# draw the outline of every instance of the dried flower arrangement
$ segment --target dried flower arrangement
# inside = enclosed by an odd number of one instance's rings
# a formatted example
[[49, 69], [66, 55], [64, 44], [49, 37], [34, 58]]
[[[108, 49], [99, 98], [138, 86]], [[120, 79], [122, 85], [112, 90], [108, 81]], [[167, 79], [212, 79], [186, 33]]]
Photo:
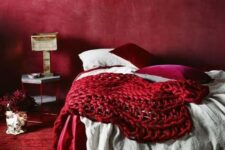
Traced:
[[17, 90], [11, 94], [4, 95], [4, 96], [0, 98], [0, 115], [3, 116], [5, 115], [5, 111], [8, 110], [10, 110], [14, 112], [19, 111], [28, 111], [35, 107], [36, 105], [36, 104], [33, 98], [27, 95], [21, 90]]

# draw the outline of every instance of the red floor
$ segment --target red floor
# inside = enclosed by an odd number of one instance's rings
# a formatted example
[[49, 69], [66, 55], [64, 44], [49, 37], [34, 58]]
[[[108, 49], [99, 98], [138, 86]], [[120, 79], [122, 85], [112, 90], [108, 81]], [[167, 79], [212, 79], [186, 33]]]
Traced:
[[0, 150], [53, 150], [53, 125], [54, 121], [56, 118], [56, 112], [54, 116], [54, 114], [48, 114], [44, 113], [40, 115], [42, 113], [37, 112], [33, 113], [28, 113], [28, 119], [27, 132], [19, 135], [8, 135], [5, 133], [6, 129], [6, 124], [4, 119], [0, 119]]

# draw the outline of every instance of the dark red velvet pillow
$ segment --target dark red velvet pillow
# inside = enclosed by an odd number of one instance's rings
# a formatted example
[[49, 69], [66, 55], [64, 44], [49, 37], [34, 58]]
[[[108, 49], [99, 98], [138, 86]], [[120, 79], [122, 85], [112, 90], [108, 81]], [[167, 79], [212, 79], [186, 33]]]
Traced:
[[150, 66], [142, 68], [136, 71], [138, 73], [153, 75], [154, 75], [166, 78], [178, 80], [188, 79], [197, 81], [200, 83], [207, 83], [211, 81], [212, 80], [207, 74], [200, 70], [192, 67], [181, 65], [153, 65], [155, 66]]
[[130, 43], [123, 45], [118, 47], [111, 51], [111, 53], [112, 53], [125, 59], [129, 61], [133, 64], [139, 68], [145, 67], [146, 66], [153, 65], [155, 62], [155, 56], [154, 56], [144, 49], [134, 44]]

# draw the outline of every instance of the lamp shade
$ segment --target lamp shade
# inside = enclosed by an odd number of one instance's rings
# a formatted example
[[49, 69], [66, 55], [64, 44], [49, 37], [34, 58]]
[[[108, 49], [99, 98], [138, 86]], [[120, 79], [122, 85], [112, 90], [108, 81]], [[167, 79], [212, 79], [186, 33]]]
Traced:
[[57, 32], [53, 32], [55, 33], [40, 33], [31, 35], [31, 42], [32, 50], [35, 51], [52, 51], [57, 50]]

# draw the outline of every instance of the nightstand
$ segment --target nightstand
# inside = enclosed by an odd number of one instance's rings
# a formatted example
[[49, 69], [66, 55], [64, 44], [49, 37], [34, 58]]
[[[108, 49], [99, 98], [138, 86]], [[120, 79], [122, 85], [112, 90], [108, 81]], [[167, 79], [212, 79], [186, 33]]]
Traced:
[[26, 75], [22, 75], [21, 80], [22, 84], [22, 88], [26, 93], [25, 84], [34, 84], [39, 85], [39, 88], [40, 92], [38, 96], [32, 96], [35, 100], [36, 103], [41, 105], [42, 103], [53, 102], [57, 100], [57, 94], [59, 86], [58, 84], [57, 89], [55, 96], [44, 95], [44, 84], [49, 83], [59, 82], [60, 78], [60, 76], [58, 75], [51, 76], [47, 76], [36, 78], [31, 78], [27, 75], [29, 74], [24, 74]]

